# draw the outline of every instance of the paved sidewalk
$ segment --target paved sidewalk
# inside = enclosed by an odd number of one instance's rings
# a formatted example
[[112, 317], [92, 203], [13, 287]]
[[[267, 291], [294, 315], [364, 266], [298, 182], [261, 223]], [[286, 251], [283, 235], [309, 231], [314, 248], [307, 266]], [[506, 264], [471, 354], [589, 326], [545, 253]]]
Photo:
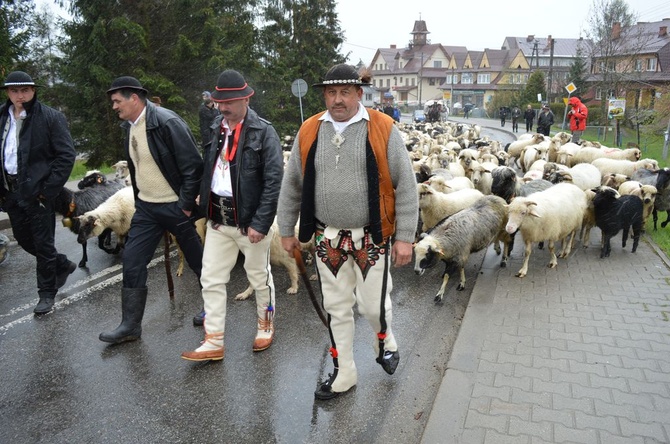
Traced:
[[496, 444], [515, 443], [670, 443], [670, 260], [644, 235], [636, 253], [631, 253], [632, 240], [622, 251], [620, 234], [613, 239], [611, 257], [599, 259], [600, 231], [594, 228], [588, 248], [577, 247], [567, 259], [560, 259], [556, 269], [547, 269], [548, 251], [534, 248], [530, 259], [528, 276], [521, 279], [514, 276], [523, 263], [523, 242], [518, 238], [507, 268], [499, 268], [499, 259], [491, 247], [487, 252], [422, 440], [425, 444], [486, 443]]

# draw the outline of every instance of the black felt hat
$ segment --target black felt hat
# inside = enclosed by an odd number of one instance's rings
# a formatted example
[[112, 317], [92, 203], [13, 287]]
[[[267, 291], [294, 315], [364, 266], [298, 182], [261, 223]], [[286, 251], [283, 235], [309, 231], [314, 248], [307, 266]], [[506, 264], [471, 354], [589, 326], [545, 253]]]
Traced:
[[111, 94], [116, 91], [122, 89], [134, 89], [139, 91], [143, 91], [146, 95], [148, 92], [141, 84], [137, 79], [131, 76], [123, 76], [115, 79], [112, 83], [110, 89], [107, 90], [107, 94]]
[[211, 94], [211, 99], [216, 102], [222, 102], [247, 98], [252, 96], [254, 94], [254, 90], [247, 84], [243, 76], [235, 70], [230, 69], [224, 71], [219, 75], [215, 89]]
[[334, 85], [349, 85], [368, 86], [371, 84], [363, 80], [354, 66], [346, 64], [339, 64], [332, 67], [327, 73], [323, 81], [312, 86], [317, 87], [322, 87]]
[[22, 71], [14, 71], [9, 74], [5, 80], [4, 85], [0, 88], [5, 89], [9, 87], [16, 86], [25, 86], [40, 87], [40, 85], [35, 84], [32, 78], [26, 73]]

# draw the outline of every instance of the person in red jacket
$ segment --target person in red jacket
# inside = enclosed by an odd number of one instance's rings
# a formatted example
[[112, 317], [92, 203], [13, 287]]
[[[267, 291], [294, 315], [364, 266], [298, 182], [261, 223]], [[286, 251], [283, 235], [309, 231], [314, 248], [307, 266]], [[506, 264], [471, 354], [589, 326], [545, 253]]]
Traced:
[[570, 120], [570, 129], [572, 133], [572, 143], [580, 143], [580, 138], [586, 128], [586, 122], [588, 114], [588, 108], [576, 97], [571, 97], [568, 102], [572, 109], [568, 113]]

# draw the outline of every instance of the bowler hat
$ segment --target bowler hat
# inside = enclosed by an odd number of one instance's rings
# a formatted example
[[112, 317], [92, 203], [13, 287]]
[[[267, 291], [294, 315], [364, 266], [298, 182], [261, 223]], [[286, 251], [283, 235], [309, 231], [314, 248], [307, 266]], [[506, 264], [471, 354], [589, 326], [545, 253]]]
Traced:
[[22, 71], [12, 71], [7, 77], [5, 81], [3, 86], [0, 88], [5, 89], [9, 87], [16, 86], [28, 86], [39, 87], [40, 85], [35, 84], [32, 78], [26, 73]]
[[371, 84], [366, 81], [364, 81], [354, 66], [346, 64], [339, 64], [332, 67], [326, 74], [324, 79], [321, 83], [313, 84], [316, 87], [323, 87], [333, 85], [349, 85], [347, 84], [362, 86], [367, 86]]
[[107, 90], [107, 94], [111, 94], [116, 91], [122, 89], [134, 89], [139, 91], [143, 91], [146, 95], [148, 92], [141, 84], [137, 79], [131, 76], [123, 76], [115, 79], [112, 83], [110, 89]]
[[224, 102], [234, 100], [242, 99], [250, 97], [254, 94], [254, 90], [247, 84], [243, 76], [235, 70], [230, 69], [224, 71], [219, 75], [215, 89], [211, 94], [211, 99], [216, 102]]

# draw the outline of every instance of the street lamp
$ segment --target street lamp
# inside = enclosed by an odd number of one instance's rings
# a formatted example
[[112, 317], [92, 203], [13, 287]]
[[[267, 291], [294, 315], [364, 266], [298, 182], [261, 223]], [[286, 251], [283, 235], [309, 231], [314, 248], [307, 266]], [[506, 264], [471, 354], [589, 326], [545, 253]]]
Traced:
[[419, 106], [421, 109], [422, 105], [422, 77], [423, 59], [424, 55], [422, 51], [421, 53], [421, 63], [419, 71]]

